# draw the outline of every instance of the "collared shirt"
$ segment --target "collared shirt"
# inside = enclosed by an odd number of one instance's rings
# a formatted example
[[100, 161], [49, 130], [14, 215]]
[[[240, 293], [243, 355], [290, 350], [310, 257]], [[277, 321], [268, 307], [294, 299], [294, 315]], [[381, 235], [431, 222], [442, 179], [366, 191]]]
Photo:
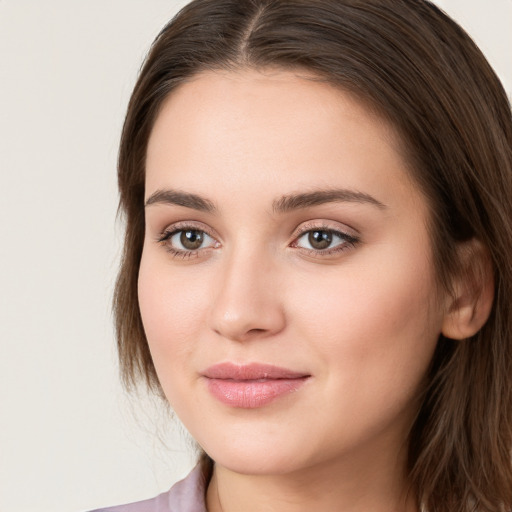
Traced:
[[197, 465], [187, 477], [177, 483], [168, 491], [161, 494], [154, 498], [129, 504], [99, 509], [90, 512], [207, 512], [205, 501], [205, 494], [206, 486], [205, 477], [201, 469], [200, 465]]

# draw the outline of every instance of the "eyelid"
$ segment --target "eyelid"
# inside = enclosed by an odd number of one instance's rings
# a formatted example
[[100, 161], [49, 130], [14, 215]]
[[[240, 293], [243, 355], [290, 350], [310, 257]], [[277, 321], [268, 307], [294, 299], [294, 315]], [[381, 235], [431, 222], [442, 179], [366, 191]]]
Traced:
[[[354, 234], [355, 230], [344, 227], [334, 227], [324, 220], [310, 221], [302, 225], [295, 231], [293, 240], [289, 246], [307, 256], [316, 259], [325, 259], [338, 257], [346, 251], [352, 249], [359, 244], [361, 240], [359, 234]], [[341, 239], [341, 243], [324, 249], [318, 249], [299, 246], [299, 240], [307, 234], [315, 231], [324, 231], [329, 232]]]
[[[219, 237], [208, 226], [196, 221], [180, 221], [171, 224], [164, 228], [158, 235], [155, 240], [158, 244], [162, 245], [169, 254], [174, 258], [186, 260], [208, 254], [211, 250], [220, 247]], [[198, 231], [203, 233], [213, 240], [214, 243], [205, 247], [200, 247], [196, 249], [189, 249], [176, 247], [172, 245], [171, 240], [176, 234], [186, 231]]]
[[157, 240], [161, 240], [161, 238], [168, 235], [179, 231], [194, 230], [201, 231], [205, 233], [217, 241], [219, 241], [219, 236], [210, 228], [206, 225], [200, 222], [196, 221], [178, 221], [167, 226], [159, 232]]
[[360, 237], [359, 233], [353, 228], [335, 221], [331, 221], [324, 219], [320, 219], [316, 220], [308, 221], [298, 226], [294, 231], [292, 235], [293, 240], [310, 231], [315, 230], [322, 230], [335, 232], [354, 239], [359, 239]]

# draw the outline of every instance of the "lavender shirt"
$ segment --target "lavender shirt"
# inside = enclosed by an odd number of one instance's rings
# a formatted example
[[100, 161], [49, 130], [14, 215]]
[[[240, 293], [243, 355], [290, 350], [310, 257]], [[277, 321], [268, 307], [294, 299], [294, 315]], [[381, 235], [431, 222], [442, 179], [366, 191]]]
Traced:
[[177, 483], [168, 491], [161, 494], [154, 498], [129, 504], [99, 509], [90, 512], [207, 512], [205, 501], [205, 478], [198, 464], [187, 477]]

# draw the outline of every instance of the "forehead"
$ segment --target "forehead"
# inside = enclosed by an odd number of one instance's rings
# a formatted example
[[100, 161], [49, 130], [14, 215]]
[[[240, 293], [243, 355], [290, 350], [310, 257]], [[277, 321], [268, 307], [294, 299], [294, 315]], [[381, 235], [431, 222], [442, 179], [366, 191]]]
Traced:
[[[202, 135], [205, 142], [214, 134], [218, 137], [222, 134], [222, 128], [230, 123], [241, 128], [257, 128], [262, 126], [267, 129], [287, 128], [287, 135], [291, 135], [290, 125], [298, 121], [295, 132], [305, 131], [304, 121], [309, 120], [309, 128], [320, 128], [321, 123], [338, 120], [339, 113], [356, 121], [365, 129], [370, 128], [373, 133], [386, 138], [386, 142], [398, 149], [401, 141], [390, 124], [372, 108], [352, 93], [335, 86], [308, 71], [288, 71], [280, 69], [241, 69], [237, 71], [207, 71], [196, 74], [175, 88], [164, 101], [152, 132], [150, 142], [155, 142], [155, 132], [166, 130], [169, 134], [173, 132], [172, 120], [168, 114], [172, 110], [172, 115], [177, 121], [174, 125], [183, 134], [185, 129], [193, 127], [197, 135]], [[201, 125], [196, 123], [200, 117]]]
[[310, 74], [278, 70], [242, 70], [237, 72], [217, 71], [203, 72], [177, 87], [163, 103], [149, 140], [146, 165], [146, 194], [164, 186], [180, 187], [201, 192], [212, 191], [222, 183], [228, 188], [245, 187], [253, 194], [261, 182], [270, 180], [282, 188], [281, 193], [293, 192], [297, 188], [341, 186], [375, 192], [389, 184], [389, 178], [396, 178], [394, 185], [413, 186], [400, 147], [401, 142], [392, 126], [351, 94], [327, 83]]

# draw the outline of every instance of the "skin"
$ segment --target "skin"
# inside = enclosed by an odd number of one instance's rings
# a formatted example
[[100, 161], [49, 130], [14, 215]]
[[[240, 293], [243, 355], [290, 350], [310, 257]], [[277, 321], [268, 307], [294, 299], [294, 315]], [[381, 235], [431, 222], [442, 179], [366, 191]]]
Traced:
[[[406, 437], [417, 409], [417, 396], [446, 317], [447, 299], [438, 292], [432, 261], [427, 202], [411, 178], [398, 138], [390, 126], [346, 92], [288, 71], [242, 70], [238, 72], [204, 72], [175, 90], [166, 100], [152, 130], [147, 153], [146, 199], [165, 189], [195, 194], [215, 205], [216, 211], [205, 211], [156, 200], [146, 206], [146, 234], [139, 276], [140, 309], [154, 363], [167, 399], [194, 438], [217, 463], [207, 495], [208, 511], [408, 511], [417, 510], [405, 476]], [[234, 408], [220, 402], [209, 392], [201, 373], [210, 366], [222, 362], [271, 364], [311, 375], [301, 388], [257, 409]], [[370, 196], [377, 202], [338, 200], [282, 212], [273, 211], [273, 204], [284, 196], [339, 188]], [[162, 243], [163, 232], [186, 228], [207, 233], [200, 249], [187, 255], [178, 234]], [[350, 237], [334, 236], [329, 254], [308, 244], [308, 233], [315, 230], [346, 232]]]

